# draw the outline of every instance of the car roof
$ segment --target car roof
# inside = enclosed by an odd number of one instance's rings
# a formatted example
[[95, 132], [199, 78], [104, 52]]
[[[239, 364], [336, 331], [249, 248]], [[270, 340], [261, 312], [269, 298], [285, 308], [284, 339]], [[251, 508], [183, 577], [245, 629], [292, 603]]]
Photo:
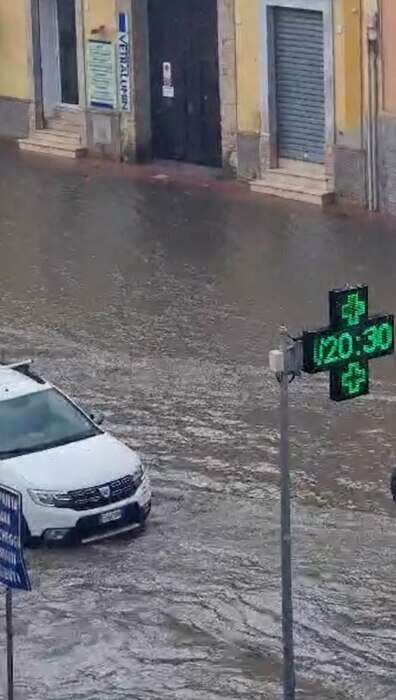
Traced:
[[26, 395], [36, 393], [51, 388], [50, 384], [46, 382], [41, 382], [14, 369], [0, 365], [0, 402]]

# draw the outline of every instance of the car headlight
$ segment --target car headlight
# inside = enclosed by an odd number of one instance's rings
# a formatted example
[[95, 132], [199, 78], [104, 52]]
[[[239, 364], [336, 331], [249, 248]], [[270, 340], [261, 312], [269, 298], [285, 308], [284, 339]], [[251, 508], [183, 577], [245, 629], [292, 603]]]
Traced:
[[50, 507], [68, 507], [71, 503], [70, 495], [66, 492], [52, 491], [28, 489], [28, 492], [33, 501], [38, 505]]

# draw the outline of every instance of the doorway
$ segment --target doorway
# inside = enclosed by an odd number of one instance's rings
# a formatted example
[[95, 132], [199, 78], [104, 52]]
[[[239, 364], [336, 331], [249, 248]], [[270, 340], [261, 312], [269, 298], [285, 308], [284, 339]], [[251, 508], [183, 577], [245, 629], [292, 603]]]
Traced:
[[152, 151], [154, 158], [177, 160], [217, 167], [221, 166], [222, 159], [219, 78], [218, 32], [217, 0], [149, 0], [150, 75], [151, 89]]
[[75, 0], [39, 0], [40, 43], [43, 107], [45, 119], [53, 116], [55, 109], [60, 105], [79, 105], [76, 24], [76, 13]]

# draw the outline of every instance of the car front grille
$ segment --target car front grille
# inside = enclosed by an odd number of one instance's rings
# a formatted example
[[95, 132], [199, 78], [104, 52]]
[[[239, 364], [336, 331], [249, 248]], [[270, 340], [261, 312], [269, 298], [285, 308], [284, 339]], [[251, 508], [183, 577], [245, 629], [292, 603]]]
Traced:
[[121, 501], [134, 495], [141, 482], [134, 479], [132, 475], [128, 475], [124, 477], [95, 487], [81, 489], [68, 492], [70, 499], [70, 503], [67, 507], [77, 511], [92, 510], [90, 509], [98, 508]]
[[98, 515], [81, 516], [76, 525], [76, 532], [80, 540], [91, 537], [100, 537], [111, 533], [127, 526], [135, 524], [143, 525], [145, 517], [144, 513], [137, 503], [132, 503], [123, 508], [123, 514], [121, 519], [104, 525], [100, 523]]

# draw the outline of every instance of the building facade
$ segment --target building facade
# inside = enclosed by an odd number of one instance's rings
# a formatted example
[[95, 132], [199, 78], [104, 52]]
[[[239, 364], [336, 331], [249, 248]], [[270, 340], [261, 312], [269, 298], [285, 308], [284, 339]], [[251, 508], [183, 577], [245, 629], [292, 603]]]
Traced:
[[241, 176], [258, 181], [257, 190], [276, 194], [281, 188], [288, 197], [304, 189], [331, 193], [357, 202], [373, 211], [396, 212], [396, 83], [394, 79], [396, 56], [393, 45], [396, 28], [396, 4], [394, 0], [236, 0], [237, 93], [238, 125], [238, 169]]
[[337, 194], [372, 209], [396, 213], [396, 89], [392, 40], [396, 25], [396, 4], [395, 0], [159, 0], [0, 0], [0, 137], [27, 138], [24, 146], [33, 150], [77, 154], [84, 151], [131, 162], [152, 159], [172, 159], [218, 167], [247, 180], [260, 191], [320, 202]]
[[13, 137], [26, 135], [28, 131], [30, 104], [30, 89], [28, 77], [28, 62], [26, 32], [26, 22], [25, 7], [23, 2], [2, 2], [0, 4], [0, 136]]
[[292, 196], [294, 189], [314, 187], [325, 193], [337, 192], [362, 201], [364, 197], [364, 160], [362, 127], [361, 52], [362, 10], [360, 0], [237, 0], [237, 56], [239, 172], [246, 177], [261, 179], [264, 191], [281, 187]]
[[29, 137], [23, 146], [29, 150], [60, 152], [77, 137], [80, 150], [130, 161], [151, 158], [171, 158], [236, 170], [236, 116], [234, 0], [74, 0], [0, 0], [0, 137]]

